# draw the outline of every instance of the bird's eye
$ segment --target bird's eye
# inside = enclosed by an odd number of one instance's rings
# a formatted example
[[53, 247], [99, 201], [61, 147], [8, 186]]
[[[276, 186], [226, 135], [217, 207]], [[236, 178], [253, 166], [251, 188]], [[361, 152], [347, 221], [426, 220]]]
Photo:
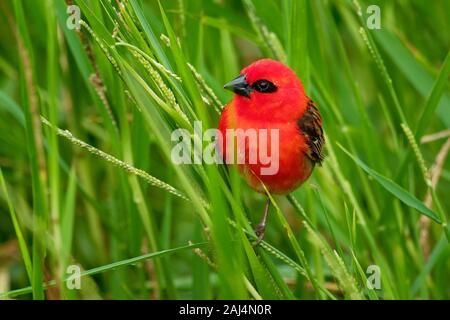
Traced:
[[267, 80], [259, 80], [255, 82], [254, 82], [252, 86], [256, 91], [263, 93], [268, 93], [275, 92], [277, 89], [277, 87], [271, 82]]

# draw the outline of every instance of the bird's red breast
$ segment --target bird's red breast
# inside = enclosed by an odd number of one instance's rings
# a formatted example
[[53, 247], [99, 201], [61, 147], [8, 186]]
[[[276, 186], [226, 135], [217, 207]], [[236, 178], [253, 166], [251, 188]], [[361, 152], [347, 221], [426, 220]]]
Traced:
[[[227, 87], [236, 93], [231, 101], [225, 108], [220, 119], [219, 126], [223, 139], [222, 144], [218, 146], [224, 158], [237, 160], [234, 155], [240, 153], [245, 155], [245, 162], [237, 165], [241, 174], [251, 187], [260, 192], [264, 192], [263, 184], [271, 193], [284, 194], [291, 192], [309, 178], [316, 163], [320, 163], [323, 159], [322, 150], [324, 142], [321, 117], [313, 102], [306, 96], [301, 82], [292, 70], [280, 62], [268, 59], [264, 59], [256, 62], [243, 69], [239, 77], [232, 81]], [[250, 135], [246, 136], [245, 143], [238, 144], [235, 137], [233, 138], [227, 133], [230, 129], [248, 133], [252, 131], [256, 133], [258, 139], [252, 140]], [[275, 167], [274, 163], [268, 164], [266, 159], [260, 157], [260, 151], [267, 148], [267, 155], [279, 155], [270, 161], [277, 161], [277, 170], [264, 173], [264, 168]], [[258, 156], [256, 161], [250, 161], [249, 154], [254, 151]], [[232, 146], [230, 139], [235, 140]], [[272, 135], [276, 130], [277, 134]], [[277, 139], [272, 138], [277, 135]]]

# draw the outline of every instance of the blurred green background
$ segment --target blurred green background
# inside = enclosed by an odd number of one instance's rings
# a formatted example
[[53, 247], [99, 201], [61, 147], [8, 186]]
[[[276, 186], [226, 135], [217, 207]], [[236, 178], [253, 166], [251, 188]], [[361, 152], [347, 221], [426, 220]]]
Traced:
[[[450, 1], [244, 0], [240, 1], [210, 0], [145, 1], [137, 0], [49, 0], [45, 1], [7, 0], [0, 4], [0, 297], [25, 299], [205, 299], [230, 298], [271, 299], [450, 299], [450, 233], [446, 223], [450, 206], [450, 166], [447, 155], [450, 148], [449, 37]], [[264, 242], [253, 248], [254, 228], [263, 211], [264, 197], [251, 190], [232, 169], [214, 165], [181, 166], [171, 163], [171, 132], [179, 127], [192, 131], [193, 120], [201, 120], [204, 129], [217, 127], [220, 110], [232, 97], [221, 86], [238, 75], [240, 69], [263, 56], [281, 60], [295, 70], [322, 114], [327, 137], [326, 160], [305, 185], [287, 197], [275, 197]], [[376, 21], [371, 4], [380, 9], [380, 29], [370, 29], [367, 20]], [[69, 27], [76, 21], [69, 4], [79, 7], [82, 21], [78, 30]], [[70, 289], [77, 283], [71, 265], [80, 266], [80, 289]]]

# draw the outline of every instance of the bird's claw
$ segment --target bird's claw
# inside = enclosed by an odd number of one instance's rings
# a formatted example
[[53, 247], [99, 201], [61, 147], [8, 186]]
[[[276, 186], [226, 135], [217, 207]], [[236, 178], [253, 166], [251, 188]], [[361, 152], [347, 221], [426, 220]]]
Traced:
[[265, 229], [265, 224], [258, 224], [258, 225], [255, 230], [255, 232], [258, 237], [258, 238], [253, 244], [254, 248], [255, 247], [260, 244], [264, 237]]

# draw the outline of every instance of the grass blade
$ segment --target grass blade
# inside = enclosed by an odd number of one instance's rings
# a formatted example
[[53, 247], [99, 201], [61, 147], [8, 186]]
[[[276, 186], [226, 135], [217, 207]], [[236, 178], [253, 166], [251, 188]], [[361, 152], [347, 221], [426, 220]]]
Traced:
[[6, 201], [9, 209], [10, 215], [19, 244], [22, 256], [23, 261], [28, 275], [29, 281], [32, 282], [32, 271], [33, 269], [31, 260], [27, 245], [18, 220], [12, 202], [10, 198], [4, 178], [3, 173], [0, 167], [0, 185]]
[[[91, 276], [119, 269], [128, 266], [136, 264], [147, 260], [165, 256], [187, 250], [203, 247], [208, 244], [204, 242], [179, 247], [146, 254], [131, 258], [115, 262], [81, 272], [81, 277]], [[33, 290], [30, 286], [26, 288], [24, 288], [12, 291], [4, 292], [0, 293], [0, 298], [13, 297], [29, 293]], [[41, 285], [46, 288], [53, 286], [57, 283], [53, 280]], [[63, 281], [69, 280], [71, 278], [65, 278]]]
[[438, 215], [433, 211], [424, 205], [423, 203], [410, 193], [391, 180], [383, 176], [367, 166], [367, 165], [358, 158], [352, 155], [342, 146], [339, 143], [338, 146], [361, 168], [381, 185], [389, 192], [405, 204], [417, 210], [421, 213], [425, 215], [433, 220], [439, 224], [442, 224], [442, 222]]

